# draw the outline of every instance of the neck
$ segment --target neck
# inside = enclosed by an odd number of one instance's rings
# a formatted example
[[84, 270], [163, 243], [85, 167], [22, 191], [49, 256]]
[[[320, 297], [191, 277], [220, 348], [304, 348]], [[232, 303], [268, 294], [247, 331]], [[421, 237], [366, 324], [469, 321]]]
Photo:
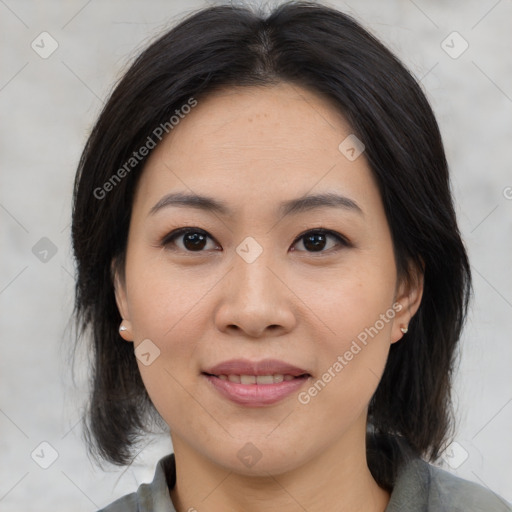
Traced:
[[224, 512], [228, 510], [244, 510], [244, 512], [295, 512], [300, 509], [310, 512], [330, 511], [343, 512], [384, 512], [390, 498], [389, 493], [377, 485], [368, 468], [366, 460], [365, 430], [358, 429], [359, 433], [345, 436], [334, 445], [317, 454], [306, 463], [287, 472], [276, 475], [260, 476], [250, 476], [238, 474], [213, 462], [196, 451], [182, 439], [173, 437], [173, 444], [177, 471], [175, 487], [170, 490], [171, 498], [175, 507], [178, 512], [201, 510], [212, 512]]

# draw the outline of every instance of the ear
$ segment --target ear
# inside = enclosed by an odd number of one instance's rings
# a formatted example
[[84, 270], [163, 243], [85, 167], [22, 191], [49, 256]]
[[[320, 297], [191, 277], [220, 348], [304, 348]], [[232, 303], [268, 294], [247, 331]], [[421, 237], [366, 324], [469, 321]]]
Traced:
[[127, 329], [121, 332], [120, 331], [120, 336], [127, 341], [132, 341], [131, 336], [131, 324], [127, 298], [125, 281], [123, 272], [118, 261], [114, 259], [111, 264], [111, 274], [114, 287], [115, 299], [120, 315], [123, 320], [123, 324]]
[[128, 315], [128, 311], [126, 295], [126, 291], [124, 277], [122, 271], [119, 267], [119, 261], [114, 258], [111, 263], [111, 275], [114, 286], [114, 290], [116, 302], [118, 309], [120, 314], [123, 319], [129, 320]]
[[401, 330], [402, 327], [407, 328], [412, 318], [416, 313], [420, 306], [423, 293], [424, 283], [424, 264], [421, 269], [416, 267], [410, 269], [410, 278], [401, 280], [398, 285], [393, 308], [397, 312], [394, 318], [391, 336], [391, 342], [394, 343], [400, 340], [405, 335]]

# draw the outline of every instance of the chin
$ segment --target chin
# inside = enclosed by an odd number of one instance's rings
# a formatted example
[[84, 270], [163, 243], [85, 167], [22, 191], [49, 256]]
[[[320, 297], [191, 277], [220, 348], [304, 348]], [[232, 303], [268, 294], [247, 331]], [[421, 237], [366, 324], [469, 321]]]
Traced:
[[[226, 449], [220, 454], [210, 454], [210, 459], [216, 464], [223, 467], [226, 470], [241, 475], [257, 477], [267, 477], [270, 475], [274, 476], [288, 472], [302, 465], [305, 461], [300, 460], [296, 449], [290, 446], [288, 450], [282, 444], [278, 448], [267, 441], [264, 446], [256, 441], [252, 442], [248, 441]], [[234, 452], [234, 457], [226, 458], [227, 452]]]

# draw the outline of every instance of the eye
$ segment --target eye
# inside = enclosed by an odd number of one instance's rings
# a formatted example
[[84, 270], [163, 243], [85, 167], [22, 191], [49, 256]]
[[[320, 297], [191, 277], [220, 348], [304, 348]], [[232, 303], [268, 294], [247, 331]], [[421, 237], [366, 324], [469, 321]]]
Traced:
[[[314, 230], [311, 230], [299, 236], [293, 244], [294, 246], [301, 241], [304, 248], [305, 247], [307, 252], [327, 252], [337, 245], [346, 247], [350, 245], [348, 242], [343, 236], [336, 232], [324, 229], [318, 229]], [[328, 244], [328, 239], [335, 240], [335, 243]], [[327, 250], [323, 250], [327, 247]]]
[[[172, 232], [162, 240], [162, 246], [173, 248], [168, 246], [177, 246], [179, 250], [183, 250], [189, 252], [200, 252], [208, 248], [208, 239], [213, 240], [206, 232], [198, 228], [182, 228]], [[216, 246], [212, 248], [218, 247]]]
[[[218, 248], [219, 246], [214, 244], [208, 248], [208, 240], [214, 240], [208, 233], [201, 229], [188, 227], [176, 230], [167, 235], [162, 241], [161, 245], [172, 250], [176, 247], [180, 250], [187, 252], [201, 252], [205, 250]], [[349, 243], [343, 236], [336, 232], [324, 229], [314, 229], [302, 234], [294, 241], [292, 248], [301, 242], [306, 252], [327, 252], [337, 246], [349, 246]], [[329, 245], [329, 239], [332, 239]]]

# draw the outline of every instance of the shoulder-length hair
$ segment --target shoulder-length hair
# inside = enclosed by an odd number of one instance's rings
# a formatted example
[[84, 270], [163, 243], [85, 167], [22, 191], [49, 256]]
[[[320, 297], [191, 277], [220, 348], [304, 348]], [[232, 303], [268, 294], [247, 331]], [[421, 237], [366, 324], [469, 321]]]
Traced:
[[366, 145], [364, 155], [377, 182], [392, 235], [398, 276], [408, 281], [414, 269], [420, 269], [425, 280], [421, 304], [403, 340], [392, 345], [385, 371], [369, 406], [368, 465], [379, 485], [390, 488], [399, 466], [401, 446], [432, 461], [438, 458], [452, 426], [450, 389], [456, 347], [467, 312], [471, 288], [471, 274], [467, 256], [457, 225], [450, 189], [448, 169], [439, 129], [430, 105], [417, 82], [394, 55], [350, 16], [313, 2], [287, 2], [265, 14], [256, 8], [223, 5], [193, 12], [149, 46], [137, 58], [114, 89], [92, 131], [81, 156], [75, 182], [72, 229], [73, 248], [77, 264], [75, 311], [78, 341], [87, 333], [92, 343], [91, 395], [85, 418], [85, 430], [90, 452], [116, 464], [127, 465], [150, 417], [158, 417], [141, 380], [132, 346], [123, 341], [117, 332], [121, 318], [115, 302], [111, 265], [116, 260], [122, 271], [134, 191], [147, 157], [135, 152], [184, 105], [222, 87], [268, 85], [285, 82], [304, 87], [329, 99], [351, 126], [351, 130]]

